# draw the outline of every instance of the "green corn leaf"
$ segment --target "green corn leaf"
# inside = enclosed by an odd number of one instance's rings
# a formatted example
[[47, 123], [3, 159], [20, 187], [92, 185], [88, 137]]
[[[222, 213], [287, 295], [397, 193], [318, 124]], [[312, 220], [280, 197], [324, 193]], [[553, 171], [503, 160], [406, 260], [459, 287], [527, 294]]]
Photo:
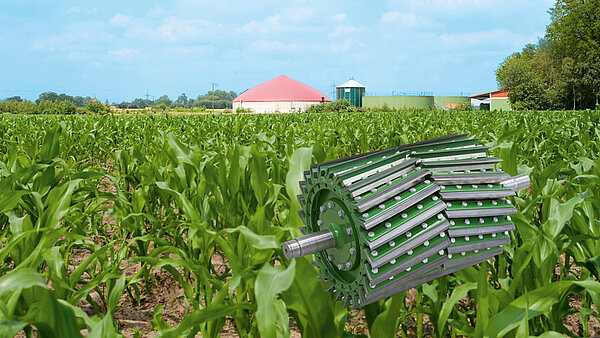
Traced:
[[7, 211], [11, 210], [16, 207], [21, 199], [22, 196], [27, 194], [27, 191], [10, 191], [3, 193], [0, 197], [0, 213], [3, 213]]
[[32, 324], [37, 328], [39, 337], [56, 337], [60, 336], [69, 337], [82, 337], [79, 331], [73, 310], [57, 301], [50, 289], [35, 287], [29, 289], [25, 296], [27, 300], [31, 305], [28, 312], [28, 316], [33, 316]]
[[263, 249], [279, 249], [280, 245], [275, 236], [271, 235], [258, 235], [248, 228], [244, 226], [239, 226], [232, 229], [226, 229], [222, 231], [226, 233], [231, 233], [240, 232], [246, 239], [249, 245], [256, 249], [262, 250]]
[[566, 336], [562, 334], [555, 331], [548, 331], [538, 336], [530, 336], [528, 337], [546, 338], [563, 338]]
[[156, 307], [155, 308], [153, 317], [151, 321], [152, 325], [155, 330], [166, 330], [171, 328], [171, 326], [166, 323], [163, 319], [163, 317], [162, 312], [165, 306], [166, 305], [160, 305]]
[[107, 310], [108, 313], [114, 313], [118, 304], [120, 298], [123, 293], [125, 286], [125, 279], [126, 281], [125, 273], [123, 273], [119, 279], [117, 281], [110, 291], [109, 296]]
[[490, 337], [498, 337], [503, 336], [515, 328], [519, 326], [524, 319], [528, 320], [537, 316], [545, 314], [558, 302], [567, 294], [573, 285], [577, 285], [584, 288], [588, 288], [595, 292], [600, 291], [600, 283], [589, 281], [576, 282], [570, 281], [559, 281], [534, 290], [514, 300], [503, 310], [491, 318], [485, 332], [485, 336]]
[[0, 337], [15, 337], [22, 329], [28, 325], [27, 323], [23, 322], [8, 320], [3, 320], [1, 321], [0, 322]]
[[[275, 268], [268, 264], [263, 265], [256, 278], [255, 285], [255, 293], [257, 304], [256, 319], [258, 323], [258, 328], [262, 337], [277, 337], [289, 335], [289, 331], [287, 331], [288, 317], [285, 311], [285, 306], [280, 299], [275, 298], [277, 294], [288, 289], [293, 283], [295, 272], [295, 262], [293, 259], [288, 267], [285, 271], [281, 266]], [[275, 304], [274, 300], [279, 300], [280, 304]]]
[[50, 161], [58, 156], [59, 151], [60, 147], [59, 141], [62, 128], [61, 124], [57, 124], [57, 125], [49, 130], [48, 131], [45, 137], [40, 151], [40, 155], [41, 161], [46, 162]]
[[57, 186], [50, 190], [44, 204], [44, 211], [37, 225], [38, 229], [41, 227], [46, 227], [54, 229], [58, 228], [60, 226], [60, 222], [70, 209], [71, 205], [71, 199], [74, 191], [77, 186], [83, 180], [78, 179], [67, 182], [68, 183]]
[[[324, 292], [327, 284], [316, 278], [318, 273], [305, 257], [294, 258], [295, 266], [295, 273], [293, 282], [289, 289], [282, 293], [282, 297], [285, 302], [288, 309], [296, 313], [299, 319], [303, 336], [308, 337], [328, 337], [341, 336], [343, 329], [343, 322], [341, 328], [337, 328], [332, 324], [334, 320], [333, 305], [331, 301], [331, 294]], [[347, 313], [344, 308], [342, 313]]]
[[115, 337], [122, 337], [122, 335], [118, 333], [113, 322], [113, 318], [112, 313], [107, 313], [100, 321], [96, 323], [90, 328], [90, 332], [87, 338], [94, 338]]
[[564, 226], [567, 221], [571, 219], [575, 206], [580, 203], [584, 200], [582, 197], [576, 196], [571, 198], [566, 202], [557, 204], [553, 204], [551, 209], [549, 211], [549, 217], [547, 221], [542, 225], [544, 232], [549, 238], [554, 239], [560, 233]]
[[301, 207], [296, 196], [302, 194], [298, 182], [304, 180], [303, 172], [310, 168], [311, 160], [313, 150], [310, 146], [309, 148], [297, 148], [292, 154], [289, 160], [289, 169], [286, 178], [286, 191], [291, 202], [290, 209], [292, 214], [291, 218], [294, 226], [300, 226], [303, 224], [296, 211], [301, 209]]
[[155, 337], [168, 338], [176, 338], [184, 336], [194, 335], [199, 330], [194, 330], [186, 334], [187, 331], [204, 323], [210, 321], [221, 318], [243, 309], [249, 309], [252, 307], [247, 304], [240, 304], [236, 305], [217, 305], [195, 311], [184, 317], [177, 327], [160, 331]]
[[251, 157], [250, 162], [250, 182], [255, 196], [259, 204], [260, 205], [265, 204], [266, 184], [269, 180], [266, 165], [266, 160], [264, 155], [257, 148], [255, 144], [250, 147], [250, 153]]
[[445, 326], [448, 319], [457, 302], [465, 297], [469, 291], [477, 288], [477, 283], [466, 283], [455, 288], [450, 296], [443, 306], [438, 320], [437, 327], [441, 329]]
[[23, 289], [33, 287], [35, 286], [43, 288], [47, 288], [47, 284], [38, 272], [32, 269], [21, 269], [19, 270], [11, 271], [0, 278], [0, 297], [3, 297], [9, 293], [19, 289]]
[[405, 297], [403, 293], [399, 293], [386, 300], [385, 305], [385, 309], [375, 319], [370, 329], [371, 337], [391, 337], [396, 336], [398, 329], [398, 317], [404, 301], [405, 301]]
[[481, 264], [479, 267], [479, 277], [477, 283], [477, 320], [475, 328], [475, 335], [480, 336], [482, 335], [484, 330], [488, 323], [489, 317], [490, 301], [490, 297], [488, 294], [489, 285], [488, 278], [488, 270], [486, 264]]

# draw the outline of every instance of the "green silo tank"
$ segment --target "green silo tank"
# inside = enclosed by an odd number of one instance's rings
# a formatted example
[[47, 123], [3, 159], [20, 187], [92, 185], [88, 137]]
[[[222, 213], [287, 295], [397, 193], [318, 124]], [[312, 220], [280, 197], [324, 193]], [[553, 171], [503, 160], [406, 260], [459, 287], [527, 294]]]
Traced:
[[364, 86], [358, 82], [351, 78], [344, 83], [336, 87], [337, 91], [337, 99], [344, 99], [348, 100], [351, 105], [358, 107], [362, 107], [362, 99], [365, 95], [365, 86]]

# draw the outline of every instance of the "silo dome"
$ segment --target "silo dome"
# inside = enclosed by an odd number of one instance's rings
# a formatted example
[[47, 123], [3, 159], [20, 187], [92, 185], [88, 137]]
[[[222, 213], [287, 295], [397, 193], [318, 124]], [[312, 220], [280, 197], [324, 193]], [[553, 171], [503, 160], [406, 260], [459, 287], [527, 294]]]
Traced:
[[337, 91], [337, 99], [345, 99], [349, 101], [351, 105], [358, 107], [362, 107], [362, 97], [365, 96], [365, 86], [351, 78], [344, 83], [336, 87]]

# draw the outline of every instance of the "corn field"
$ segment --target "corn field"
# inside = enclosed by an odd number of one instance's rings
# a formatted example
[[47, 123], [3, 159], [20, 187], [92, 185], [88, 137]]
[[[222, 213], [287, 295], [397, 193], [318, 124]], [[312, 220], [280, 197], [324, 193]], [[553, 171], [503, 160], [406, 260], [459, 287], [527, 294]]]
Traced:
[[[545, 337], [586, 336], [598, 322], [600, 299], [600, 117], [598, 111], [516, 112], [450, 112], [408, 111], [384, 113], [171, 116], [165, 115], [125, 116], [56, 116], [0, 115], [0, 336], [79, 337], [141, 336], [148, 333], [122, 325], [123, 310], [144, 304], [167, 274], [170, 288], [182, 291], [178, 299], [184, 310], [176, 322], [166, 315], [172, 303], [165, 303], [152, 308], [151, 333], [161, 337], [196, 336], [217, 337], [228, 327], [241, 337], [286, 337], [293, 331], [307, 337], [353, 336], [357, 333], [349, 323], [357, 314], [333, 299], [307, 258], [284, 259], [280, 243], [300, 235], [297, 196], [302, 173], [311, 164], [454, 133], [469, 133], [491, 147], [491, 154], [504, 160], [500, 165], [507, 174], [530, 174], [531, 188], [510, 198], [520, 212], [513, 217], [516, 228], [502, 256], [420, 286], [409, 297], [409, 291], [364, 307], [360, 313], [369, 335], [374, 337], [413, 336], [541, 336]], [[570, 317], [577, 325], [566, 325]]]

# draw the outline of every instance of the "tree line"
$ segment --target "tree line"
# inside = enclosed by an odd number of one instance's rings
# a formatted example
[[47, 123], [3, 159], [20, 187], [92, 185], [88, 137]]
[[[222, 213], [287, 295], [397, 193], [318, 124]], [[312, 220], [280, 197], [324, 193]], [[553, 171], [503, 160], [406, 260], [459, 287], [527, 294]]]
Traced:
[[501, 63], [496, 73], [498, 83], [501, 90], [509, 92], [509, 99], [513, 109], [574, 109], [591, 109], [599, 107], [600, 93], [600, 0], [557, 0], [555, 5], [550, 9], [551, 23], [547, 26], [545, 36], [535, 44], [527, 44], [521, 52], [512, 54]]
[[168, 108], [199, 108], [203, 107], [207, 109], [223, 109], [232, 108], [232, 102], [238, 95], [233, 91], [228, 91], [216, 90], [214, 91], [209, 91], [204, 95], [200, 95], [196, 98], [188, 98], [185, 93], [180, 94], [176, 100], [172, 100], [166, 95], [164, 95], [155, 100], [143, 99], [139, 98], [129, 102], [123, 102], [117, 105], [118, 107], [123, 109], [130, 108], [130, 109], [160, 106]]
[[207, 109], [226, 109], [232, 107], [232, 100], [238, 95], [232, 91], [228, 92], [219, 90], [215, 90], [199, 96], [196, 99], [187, 97], [183, 92], [174, 102], [166, 94], [155, 100], [150, 100], [138, 98], [129, 102], [124, 101], [120, 103], [110, 103], [106, 100], [104, 105], [91, 97], [71, 96], [63, 93], [59, 94], [52, 92], [44, 92], [34, 101], [25, 100], [18, 96], [10, 97], [0, 101], [0, 113], [31, 114], [59, 114], [92, 113], [104, 113], [110, 111], [109, 107], [112, 106], [123, 109], [142, 109], [147, 107], [151, 107], [156, 110], [163, 111], [173, 109], [190, 109], [199, 108], [200, 110]]

